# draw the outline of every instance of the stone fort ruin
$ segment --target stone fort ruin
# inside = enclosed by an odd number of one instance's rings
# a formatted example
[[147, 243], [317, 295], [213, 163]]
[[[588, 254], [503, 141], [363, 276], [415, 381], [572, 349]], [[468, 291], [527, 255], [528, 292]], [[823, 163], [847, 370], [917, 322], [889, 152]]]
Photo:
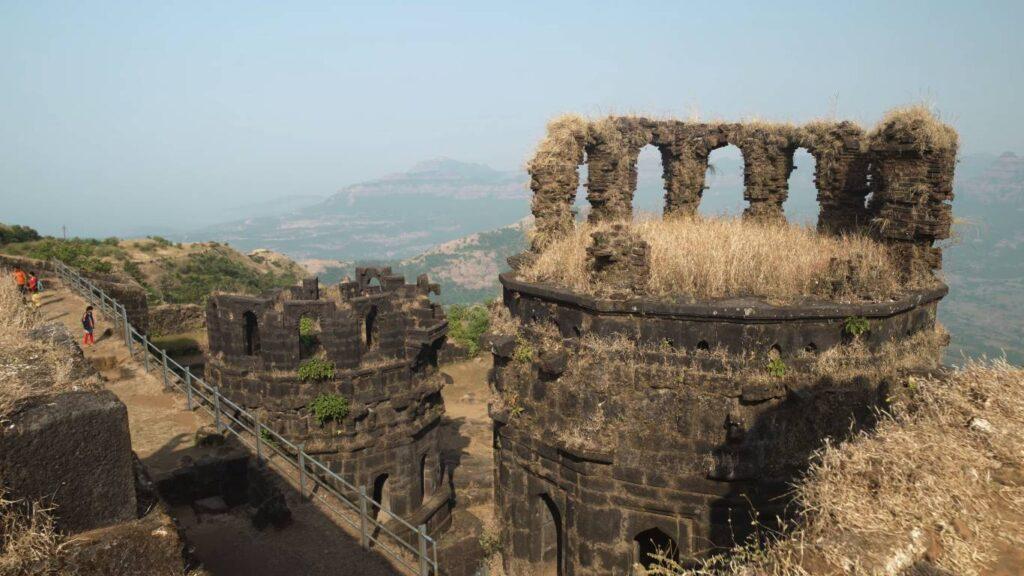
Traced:
[[[514, 574], [588, 575], [629, 573], [635, 565], [651, 566], [658, 552], [681, 562], [734, 545], [750, 532], [752, 510], [764, 521], [791, 513], [785, 496], [790, 482], [805, 469], [809, 455], [827, 437], [838, 438], [872, 423], [873, 409], [898, 396], [906, 373], [935, 366], [945, 339], [935, 326], [936, 307], [948, 288], [931, 274], [941, 265], [941, 252], [934, 242], [949, 237], [956, 134], [930, 117], [890, 115], [870, 134], [851, 122], [818, 122], [802, 126], [755, 123], [700, 123], [617, 117], [591, 122], [572, 117], [553, 122], [529, 167], [536, 229], [531, 250], [510, 260], [513, 270], [501, 276], [504, 305], [515, 321], [512, 331], [492, 335], [496, 516], [500, 520], [506, 572]], [[659, 148], [664, 167], [665, 217], [695, 214], [703, 192], [710, 151], [734, 143], [744, 158], [745, 218], [781, 221], [795, 149], [805, 148], [815, 157], [820, 234], [861, 232], [889, 247], [903, 274], [929, 276], [928, 286], [891, 301], [848, 303], [824, 295], [782, 305], [747, 296], [706, 301], [655, 299], [644, 292], [649, 260], [646, 243], [621, 224], [596, 232], [587, 253], [592, 281], [614, 285], [622, 297], [601, 298], [518, 277], [516, 270], [573, 226], [580, 165], [586, 162], [590, 222], [617, 222], [631, 218], [638, 152], [648, 144]], [[816, 360], [827, 350], [842, 353], [855, 343], [860, 351], [837, 369], [823, 370]], [[833, 261], [840, 270], [858, 262]]]
[[[352, 484], [366, 487], [369, 495], [395, 514], [415, 524], [427, 524], [431, 533], [446, 528], [454, 500], [440, 454], [438, 428], [445, 410], [440, 392], [445, 378], [437, 369], [437, 356], [446, 336], [447, 322], [442, 308], [429, 301], [428, 295], [440, 289], [422, 274], [412, 286], [388, 268], [357, 268], [356, 278], [322, 290], [316, 278], [304, 280], [302, 285], [274, 291], [257, 297], [219, 294], [210, 297], [207, 306], [207, 327], [209, 336], [208, 379], [233, 401], [258, 414], [262, 422], [304, 449]], [[322, 422], [315, 416], [312, 403], [325, 394], [346, 399], [350, 408], [346, 417]], [[303, 366], [331, 366], [329, 372], [303, 377]]]

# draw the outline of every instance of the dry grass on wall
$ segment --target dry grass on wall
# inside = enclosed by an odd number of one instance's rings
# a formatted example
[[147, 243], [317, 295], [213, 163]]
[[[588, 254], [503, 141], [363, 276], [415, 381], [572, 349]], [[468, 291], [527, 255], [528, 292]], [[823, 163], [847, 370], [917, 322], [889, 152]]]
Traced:
[[64, 537], [57, 532], [48, 510], [37, 504], [8, 500], [0, 490], [0, 576], [30, 575], [37, 576], [48, 576], [66, 573], [62, 564], [64, 553]]
[[927, 105], [917, 104], [893, 109], [888, 111], [872, 132], [869, 137], [872, 142], [883, 143], [897, 137], [910, 137], [922, 149], [951, 149], [956, 150], [958, 146], [958, 134], [952, 127], [941, 122], [936, 115]]
[[36, 395], [49, 394], [66, 390], [96, 388], [98, 384], [94, 378], [84, 379], [84, 367], [75, 363], [75, 350], [69, 349], [69, 343], [47, 342], [29, 337], [28, 332], [41, 326], [40, 314], [27, 305], [18, 291], [9, 270], [0, 268], [0, 318], [4, 318], [4, 322], [0, 323], [0, 423], [4, 422], [23, 400]]
[[[828, 292], [834, 280], [840, 283], [840, 297], [852, 301], [878, 301], [900, 296], [908, 286], [901, 278], [900, 270], [885, 246], [864, 236], [852, 235], [836, 237], [821, 235], [809, 227], [780, 223], [758, 223], [736, 218], [695, 218], [643, 219], [628, 224], [650, 245], [651, 275], [649, 287], [652, 296], [663, 297], [716, 298], [742, 296], [756, 296], [781, 301]], [[588, 274], [586, 249], [590, 245], [592, 233], [612, 224], [577, 223], [573, 231], [552, 243], [531, 264], [519, 272], [526, 281], [550, 283], [583, 293], [600, 294], [601, 286], [594, 283]], [[854, 275], [834, 277], [829, 265], [833, 258], [857, 263]]]
[[1024, 524], [1024, 376], [1024, 370], [1002, 361], [972, 362], [942, 379], [911, 379], [891, 411], [873, 432], [863, 433], [845, 444], [825, 446], [804, 478], [795, 488], [796, 499], [804, 511], [803, 521], [765, 545], [749, 545], [736, 549], [731, 555], [708, 560], [699, 568], [685, 569], [675, 564], [653, 569], [652, 574], [683, 576], [723, 575], [727, 576], [956, 574], [966, 576], [994, 573], [1009, 574], [1023, 570]]

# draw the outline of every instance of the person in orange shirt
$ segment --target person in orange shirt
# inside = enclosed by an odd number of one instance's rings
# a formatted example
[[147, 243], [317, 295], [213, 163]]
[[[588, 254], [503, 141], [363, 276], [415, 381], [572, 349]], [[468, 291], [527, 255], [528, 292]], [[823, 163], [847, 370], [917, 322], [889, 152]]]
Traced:
[[25, 272], [20, 268], [16, 267], [13, 274], [16, 283], [18, 287], [19, 292], [24, 295], [26, 291], [27, 287], [27, 280]]

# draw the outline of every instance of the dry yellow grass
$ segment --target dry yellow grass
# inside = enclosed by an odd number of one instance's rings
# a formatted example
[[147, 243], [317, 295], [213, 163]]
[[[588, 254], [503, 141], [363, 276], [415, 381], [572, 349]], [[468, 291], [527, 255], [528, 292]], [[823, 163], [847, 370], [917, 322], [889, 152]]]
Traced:
[[37, 504], [8, 500], [0, 490], [0, 576], [27, 575], [46, 576], [64, 573], [61, 566], [65, 539], [56, 530], [48, 510]]
[[38, 314], [24, 302], [8, 270], [0, 268], [0, 316], [6, 320], [0, 324], [0, 424], [15, 409], [21, 401], [31, 396], [57, 392], [75, 387], [80, 389], [97, 387], [97, 382], [77, 379], [73, 351], [66, 349], [67, 344], [42, 341], [28, 337], [27, 333], [40, 324]]
[[884, 141], [895, 135], [909, 135], [918, 143], [919, 148], [944, 149], [951, 149], [956, 150], [958, 146], [958, 134], [953, 128], [941, 122], [928, 106], [920, 104], [892, 109], [886, 113], [870, 135], [872, 141]]
[[[838, 237], [821, 235], [808, 227], [778, 223], [758, 223], [735, 218], [698, 218], [641, 219], [629, 224], [650, 246], [651, 274], [649, 289], [653, 296], [707, 298], [755, 296], [782, 301], [804, 296], [831, 292], [833, 282], [839, 282], [839, 295], [852, 301], [882, 300], [898, 296], [907, 288], [897, 266], [884, 246], [864, 236], [855, 235]], [[584, 293], [600, 294], [601, 286], [592, 281], [587, 269], [587, 250], [593, 232], [611, 224], [577, 223], [572, 232], [554, 241], [529, 265], [519, 272], [523, 279], [533, 282], [546, 282]], [[834, 259], [855, 261], [855, 273], [848, 277], [836, 278], [829, 264]]]
[[1000, 361], [972, 362], [943, 379], [908, 379], [892, 410], [873, 432], [862, 433], [848, 443], [828, 446], [820, 452], [806, 477], [796, 486], [795, 495], [804, 512], [803, 521], [765, 546], [749, 545], [738, 548], [731, 555], [711, 559], [698, 568], [686, 570], [677, 565], [654, 569], [655, 574], [758, 576], [826, 574], [954, 574], [966, 576], [991, 573], [1011, 574], [1024, 570], [1024, 492], [1024, 369]]

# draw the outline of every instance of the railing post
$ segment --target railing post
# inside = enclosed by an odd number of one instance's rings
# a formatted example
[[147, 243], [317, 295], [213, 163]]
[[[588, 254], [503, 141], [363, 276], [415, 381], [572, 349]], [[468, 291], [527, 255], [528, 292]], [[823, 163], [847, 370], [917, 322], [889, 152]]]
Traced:
[[143, 347], [144, 367], [147, 373], [150, 371], [150, 342], [149, 344], [148, 336], [144, 334], [142, 340]]
[[185, 367], [186, 383], [186, 393], [187, 409], [192, 412], [193, 409], [193, 400], [192, 379], [192, 375], [190, 367]]
[[169, 386], [168, 375], [168, 371], [167, 354], [165, 349], [161, 349], [162, 359], [162, 375], [164, 387], [166, 390]]
[[428, 559], [427, 552], [426, 525], [424, 524], [420, 524], [417, 531], [419, 543], [420, 576], [430, 576], [430, 563]]
[[254, 420], [254, 432], [255, 440], [256, 460], [257, 466], [262, 464], [261, 435], [261, 426], [258, 414], [254, 414], [253, 418]]
[[122, 316], [123, 322], [122, 326], [123, 326], [125, 341], [126, 345], [128, 346], [130, 355], [131, 355], [132, 342], [130, 325], [125, 307], [122, 305], [120, 305], [120, 309]]
[[360, 544], [365, 549], [369, 549], [369, 537], [367, 524], [368, 518], [367, 495], [365, 486], [360, 486], [359, 490], [360, 508]]
[[218, 433], [222, 431], [221, 426], [221, 420], [220, 399], [219, 386], [214, 386], [214, 405], [215, 427]]
[[304, 444], [300, 444], [298, 454], [299, 478], [299, 483], [300, 497], [304, 499], [305, 497], [305, 463]]

